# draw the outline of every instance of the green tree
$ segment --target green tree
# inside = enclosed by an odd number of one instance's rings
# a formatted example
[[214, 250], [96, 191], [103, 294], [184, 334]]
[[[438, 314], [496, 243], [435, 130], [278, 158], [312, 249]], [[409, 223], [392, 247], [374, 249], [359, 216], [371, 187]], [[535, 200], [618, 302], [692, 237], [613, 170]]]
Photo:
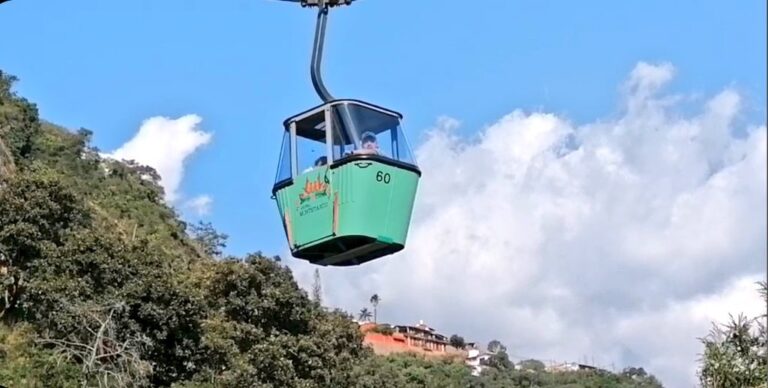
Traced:
[[373, 311], [374, 322], [377, 322], [377, 307], [380, 301], [380, 296], [379, 298], [378, 294], [373, 294], [370, 299], [370, 302], [372, 305], [374, 312]]
[[226, 241], [229, 236], [223, 233], [219, 233], [212, 225], [210, 222], [199, 221], [198, 223], [189, 225], [189, 231], [193, 238], [201, 247], [207, 256], [220, 257], [226, 247]]
[[69, 339], [43, 338], [37, 342], [46, 345], [51, 345], [61, 360], [65, 360], [72, 364], [81, 363], [80, 379], [83, 385], [95, 381], [99, 387], [115, 386], [119, 387], [136, 386], [143, 386], [148, 384], [148, 377], [152, 371], [152, 365], [148, 362], [141, 359], [141, 347], [147, 344], [147, 339], [139, 334], [131, 338], [119, 339], [117, 329], [114, 318], [117, 312], [126, 306], [118, 304], [111, 306], [81, 306], [75, 309], [81, 320], [82, 325], [88, 332], [82, 342], [77, 339]]
[[506, 346], [497, 340], [492, 340], [487, 344], [488, 351], [492, 355], [485, 361], [485, 365], [500, 370], [505, 370], [513, 368], [513, 364], [509, 359], [508, 355], [506, 351]]
[[[300, 290], [288, 268], [257, 253], [241, 259], [222, 257], [226, 235], [217, 232], [207, 223], [189, 227], [164, 202], [156, 171], [133, 162], [102, 159], [88, 144], [91, 131], [82, 129], [75, 134], [49, 123], [41, 123], [33, 106], [10, 92], [9, 82], [0, 82], [0, 142], [5, 151], [0, 172], [0, 321], [11, 335], [0, 335], [0, 381], [15, 385], [68, 386], [212, 386], [250, 386], [321, 387], [350, 386], [354, 368], [370, 356], [358, 327], [345, 312], [323, 310]], [[25, 327], [23, 353], [18, 345], [21, 327]]]
[[648, 376], [647, 372], [641, 366], [640, 368], [634, 367], [627, 367], [622, 370], [621, 375], [624, 376], [632, 378], [643, 378]]
[[64, 387], [81, 386], [82, 374], [78, 365], [60, 359], [54, 350], [40, 348], [37, 343], [38, 337], [33, 326], [25, 323], [16, 324], [13, 327], [0, 323], [0, 384], [10, 387]]
[[449, 341], [451, 346], [458, 349], [463, 349], [467, 346], [466, 345], [464, 338], [456, 334], [454, 334], [450, 336]]
[[12, 91], [13, 84], [17, 82], [18, 78], [0, 70], [0, 135], [2, 139], [3, 148], [8, 150], [16, 165], [25, 165], [33, 158], [35, 149], [35, 139], [39, 136], [41, 129], [37, 107]]
[[462, 388], [472, 386], [473, 379], [468, 368], [460, 361], [445, 359], [430, 359], [411, 353], [404, 353], [385, 356], [376, 356], [368, 358], [362, 363], [356, 367], [354, 382], [350, 387], [363, 388], [412, 388], [431, 387]]
[[249, 255], [243, 260], [226, 260], [213, 266], [214, 276], [207, 280], [207, 307], [210, 314], [202, 323], [203, 333], [202, 341], [206, 362], [193, 381], [203, 382], [212, 380], [223, 386], [231, 386], [318, 387], [348, 386], [353, 369], [365, 353], [360, 332], [349, 316], [337, 310], [327, 313], [313, 303], [297, 285], [288, 269], [261, 256]]
[[49, 257], [64, 245], [72, 231], [82, 227], [88, 218], [82, 203], [51, 170], [42, 167], [33, 169], [29, 174], [17, 175], [6, 181], [6, 185], [0, 188], [0, 280], [4, 287], [3, 292], [4, 296], [0, 302], [0, 317], [10, 321], [23, 314], [24, 306], [24, 292], [32, 278], [31, 274], [40, 258]]
[[[730, 315], [730, 322], [723, 324], [714, 324], [707, 336], [700, 339], [704, 346], [704, 353], [700, 361], [699, 379], [703, 387], [709, 388], [730, 387], [768, 387], [768, 360], [766, 356], [766, 313], [752, 319], [740, 314], [735, 318]], [[768, 289], [765, 282], [759, 282], [759, 292], [768, 304]]]
[[533, 359], [527, 359], [529, 360], [524, 360], [520, 362], [520, 366], [522, 370], [530, 370], [540, 372], [540, 371], [544, 371], [546, 367], [544, 363], [542, 361]]
[[506, 351], [506, 348], [500, 341], [496, 340], [492, 340], [488, 342], [487, 348], [488, 352], [492, 353], [496, 353], [500, 351]]
[[361, 321], [365, 321], [369, 320], [372, 316], [372, 313], [366, 308], [362, 308], [359, 313], [358, 315], [358, 319]]
[[508, 355], [505, 350], [500, 350], [495, 353], [491, 354], [491, 355], [486, 362], [487, 366], [501, 370], [504, 370], [513, 368], [513, 364], [509, 359]]

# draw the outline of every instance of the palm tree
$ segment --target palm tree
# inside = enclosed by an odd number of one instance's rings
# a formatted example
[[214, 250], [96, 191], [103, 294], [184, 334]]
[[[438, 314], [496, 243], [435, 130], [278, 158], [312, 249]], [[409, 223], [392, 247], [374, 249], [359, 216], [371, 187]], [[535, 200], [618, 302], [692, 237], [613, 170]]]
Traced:
[[374, 315], [373, 313], [374, 318], [374, 322], [377, 322], [377, 306], [380, 300], [378, 294], [374, 294], [371, 298], [370, 301], [373, 306], [374, 310]]
[[359, 320], [362, 321], [366, 321], [370, 318], [372, 314], [370, 312], [367, 308], [364, 308], [360, 310], [359, 316]]

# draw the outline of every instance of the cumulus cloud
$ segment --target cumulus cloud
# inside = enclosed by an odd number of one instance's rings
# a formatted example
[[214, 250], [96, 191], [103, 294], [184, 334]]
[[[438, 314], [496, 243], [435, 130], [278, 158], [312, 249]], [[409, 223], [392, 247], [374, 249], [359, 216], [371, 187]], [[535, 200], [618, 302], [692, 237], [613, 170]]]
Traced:
[[202, 216], [210, 214], [212, 202], [213, 202], [212, 198], [208, 195], [201, 195], [191, 199], [185, 203], [185, 206], [193, 211], [197, 216]]
[[[613, 358], [631, 355], [635, 358], [645, 358], [644, 368], [664, 379], [665, 386], [674, 387], [693, 386], [698, 368], [696, 361], [701, 355], [704, 349], [694, 337], [705, 337], [709, 332], [712, 322], [727, 323], [729, 313], [736, 317], [740, 312], [751, 318], [765, 313], [765, 304], [757, 301], [755, 283], [760, 280], [764, 280], [765, 276], [746, 275], [732, 279], [728, 285], [719, 291], [683, 300], [670, 301], [660, 308], [654, 309], [641, 309], [616, 320], [609, 335], [603, 339], [605, 349], [613, 349]], [[611, 345], [610, 341], [617, 341], [621, 346]]]
[[[661, 93], [676, 73], [673, 65], [638, 63], [622, 86], [623, 108], [618, 116], [580, 125], [553, 114], [513, 111], [469, 140], [457, 134], [458, 120], [442, 117], [415, 152], [423, 172], [407, 247], [402, 252], [356, 268], [320, 268], [327, 303], [354, 312], [365, 306], [370, 295], [378, 292], [380, 320], [397, 323], [426, 322], [447, 334], [458, 333], [473, 341], [501, 340], [515, 356], [562, 361], [591, 360], [604, 367], [644, 366], [670, 387], [693, 385], [700, 346], [696, 337], [706, 336], [711, 320], [726, 321], [728, 312], [757, 314], [765, 309], [752, 282], [764, 278], [766, 222], [766, 124], [736, 128], [742, 100], [738, 93], [728, 88], [706, 101], [697, 112], [685, 114], [675, 107], [680, 98]], [[294, 259], [289, 262], [303, 286], [311, 285], [313, 267]]]
[[[184, 173], [185, 162], [199, 149], [210, 142], [213, 134], [199, 130], [199, 125], [202, 120], [199, 116], [191, 114], [175, 119], [160, 116], [150, 118], [144, 121], [135, 136], [119, 148], [106, 156], [120, 160], [134, 160], [141, 164], [153, 167], [161, 177], [160, 183], [164, 189], [167, 202], [176, 202], [180, 197], [179, 189]], [[197, 199], [196, 204], [206, 205], [205, 199]]]

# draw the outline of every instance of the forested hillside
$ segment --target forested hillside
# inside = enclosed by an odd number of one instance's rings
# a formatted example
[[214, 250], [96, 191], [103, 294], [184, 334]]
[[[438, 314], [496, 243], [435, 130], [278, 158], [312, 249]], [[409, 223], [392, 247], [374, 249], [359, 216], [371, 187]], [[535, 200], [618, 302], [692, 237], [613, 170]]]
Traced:
[[306, 297], [286, 268], [274, 260], [256, 253], [243, 257], [213, 257], [224, 238], [208, 225], [191, 229], [162, 201], [163, 191], [152, 168], [104, 160], [89, 145], [89, 130], [81, 129], [75, 134], [40, 120], [35, 105], [12, 92], [14, 77], [0, 72], [0, 279], [3, 288], [0, 300], [0, 383], [9, 386], [79, 386], [82, 380], [93, 386], [140, 386], [144, 385], [215, 386], [297, 387], [302, 386], [352, 386], [352, 372], [365, 355], [358, 326], [339, 311], [327, 312]]
[[633, 368], [619, 375], [605, 372], [551, 373], [514, 369], [505, 356], [498, 359], [481, 377], [473, 377], [462, 362], [424, 360], [415, 356], [376, 357], [365, 347], [357, 324], [342, 310], [327, 311], [298, 287], [291, 273], [278, 259], [255, 253], [240, 258], [221, 255], [227, 238], [208, 224], [188, 225], [164, 201], [158, 175], [149, 167], [103, 159], [89, 144], [90, 130], [69, 131], [39, 119], [35, 105], [13, 91], [14, 76], [0, 72], [0, 295], [0, 384], [10, 387], [130, 386], [219, 387], [567, 387], [660, 387], [653, 377]]

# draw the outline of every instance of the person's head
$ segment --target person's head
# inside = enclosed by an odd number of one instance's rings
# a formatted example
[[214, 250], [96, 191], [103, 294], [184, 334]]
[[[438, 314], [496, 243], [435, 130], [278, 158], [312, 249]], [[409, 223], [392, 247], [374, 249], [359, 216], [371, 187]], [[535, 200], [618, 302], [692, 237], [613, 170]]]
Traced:
[[326, 156], [322, 156], [317, 159], [316, 158], [315, 165], [317, 167], [322, 166], [327, 164], [327, 158]]
[[372, 150], [377, 150], [378, 146], [375, 134], [371, 132], [366, 132], [362, 134], [361, 141], [362, 147], [363, 149]]

